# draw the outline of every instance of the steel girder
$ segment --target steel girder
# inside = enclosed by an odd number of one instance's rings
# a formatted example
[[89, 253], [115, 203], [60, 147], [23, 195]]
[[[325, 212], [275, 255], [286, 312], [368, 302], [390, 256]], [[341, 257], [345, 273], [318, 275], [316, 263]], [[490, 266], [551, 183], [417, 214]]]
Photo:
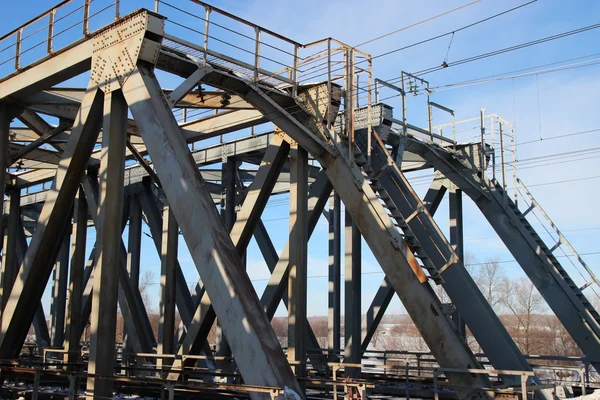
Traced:
[[[429, 347], [441, 366], [455, 368], [471, 368], [479, 363], [465, 342], [458, 333], [454, 324], [443, 311], [441, 303], [429, 285], [420, 283], [407, 260], [410, 255], [406, 253], [402, 237], [392, 224], [382, 205], [377, 201], [375, 194], [356, 165], [349, 164], [345, 158], [339, 155], [344, 154], [348, 151], [344, 146], [336, 145], [337, 149], [333, 151], [321, 142], [314, 133], [308, 134], [305, 126], [313, 126], [312, 117], [301, 109], [294, 110], [293, 118], [286, 109], [294, 109], [290, 102], [279, 104], [252, 84], [245, 83], [238, 78], [213, 71], [202, 80], [209, 84], [238, 94], [260, 111], [313, 155], [325, 169], [330, 180], [355, 221], [360, 230]], [[488, 387], [489, 381], [485, 378], [448, 373], [449, 381], [457, 386], [457, 392], [461, 398], [482, 395], [475, 387]]]
[[[362, 322], [362, 342], [361, 347], [362, 353], [366, 351], [376, 330], [378, 327], [393, 297], [394, 289], [386, 276], [382, 282], [372, 301]], [[442, 200], [446, 189], [439, 182], [434, 180], [431, 185], [424, 198], [423, 202], [429, 213], [433, 216]]]
[[111, 397], [113, 384], [111, 377], [114, 373], [115, 357], [113, 352], [116, 334], [116, 323], [119, 288], [119, 272], [121, 264], [121, 220], [123, 212], [124, 182], [127, 105], [121, 91], [105, 92], [102, 153], [99, 180], [100, 187], [97, 232], [97, 239], [100, 249], [94, 274], [94, 286], [90, 327], [90, 350], [86, 394], [94, 398]]
[[260, 307], [258, 299], [234, 246], [215, 209], [212, 200], [190, 155], [184, 139], [152, 71], [143, 65], [138, 65], [124, 84], [123, 91], [155, 167], [163, 188], [178, 222], [193, 259], [199, 271], [216, 312], [219, 316], [240, 371], [246, 382], [254, 384], [279, 387], [288, 386], [300, 393], [299, 385], [288, 364], [266, 316]]
[[585, 355], [596, 368], [600, 368], [600, 326], [585, 307], [578, 293], [568, 285], [563, 274], [556, 269], [546, 253], [532, 235], [533, 228], [522, 220], [510, 206], [514, 204], [510, 198], [506, 198], [506, 207], [503, 198], [505, 194], [500, 187], [496, 186], [476, 168], [469, 163], [468, 146], [461, 148], [457, 154], [434, 148], [427, 144], [414, 141], [411, 145], [416, 151], [420, 151], [425, 159], [433, 163], [440, 175], [444, 176], [472, 199], [516, 260]]
[[17, 358], [44, 290], [44, 284], [50, 276], [53, 261], [58, 253], [61, 243], [56, 241], [56, 237], [62, 237], [69, 220], [72, 204], [92, 152], [99, 131], [102, 118], [102, 94], [98, 88], [91, 85], [84, 96], [83, 102], [68, 143], [62, 155], [53, 185], [48, 194], [38, 221], [38, 225], [20, 269], [19, 277], [15, 283], [9, 300], [3, 313], [0, 331], [0, 358]]

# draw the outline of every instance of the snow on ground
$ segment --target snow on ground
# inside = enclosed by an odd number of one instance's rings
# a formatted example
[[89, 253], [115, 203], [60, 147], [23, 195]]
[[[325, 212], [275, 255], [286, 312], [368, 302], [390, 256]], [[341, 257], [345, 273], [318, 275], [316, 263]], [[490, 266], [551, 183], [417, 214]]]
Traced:
[[596, 391], [591, 394], [590, 394], [583, 396], [574, 397], [573, 399], [582, 400], [600, 400], [600, 390], [596, 390]]

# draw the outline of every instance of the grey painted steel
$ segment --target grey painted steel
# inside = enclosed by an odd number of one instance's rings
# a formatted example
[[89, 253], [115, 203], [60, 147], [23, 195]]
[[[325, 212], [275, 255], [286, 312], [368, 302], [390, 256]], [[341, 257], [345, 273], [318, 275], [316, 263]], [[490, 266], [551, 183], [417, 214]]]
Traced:
[[[159, 310], [160, 314], [157, 349], [157, 354], [173, 354], [175, 350], [175, 321], [176, 303], [175, 299], [176, 287], [176, 263], [178, 251], [178, 237], [179, 235], [178, 226], [170, 206], [165, 206], [163, 214], [163, 227], [161, 259], [161, 275], [160, 282], [161, 286]], [[167, 359], [157, 359], [157, 365], [171, 364]]]
[[299, 385], [288, 364], [266, 316], [262, 310], [247, 274], [244, 270], [239, 256], [215, 209], [209, 192], [203, 185], [201, 176], [189, 155], [189, 151], [176, 121], [167, 105], [161, 89], [152, 71], [139, 64], [124, 84], [124, 93], [156, 169], [166, 195], [177, 219], [193, 259], [220, 318], [239, 369], [245, 381], [250, 384], [282, 387], [286, 385], [299, 393]]
[[[145, 220], [150, 230], [153, 241], [158, 254], [160, 254], [163, 221], [161, 212], [158, 207], [157, 202], [152, 190], [150, 181], [146, 179], [143, 184], [143, 191], [139, 193], [139, 199], [145, 216]], [[196, 304], [189, 291], [185, 277], [178, 261], [175, 259], [176, 273], [176, 303], [182, 323], [186, 330], [186, 337], [190, 336], [191, 323], [194, 317]], [[206, 342], [198, 344], [198, 353], [201, 349], [206, 356], [212, 356], [212, 351]], [[203, 359], [198, 362], [204, 367], [214, 367], [212, 364], [208, 365]], [[176, 360], [174, 366], [177, 367], [181, 361]], [[180, 351], [186, 346], [180, 346]]]
[[[270, 320], [275, 313], [287, 288], [289, 266], [290, 242], [289, 240], [284, 247], [279, 257], [277, 264], [273, 270], [268, 283], [261, 297], [261, 302]], [[312, 186], [309, 193], [308, 210], [308, 234], [309, 240], [314, 230], [331, 192], [331, 185], [325, 173], [321, 173], [317, 180]]]
[[85, 264], [88, 215], [87, 203], [82, 189], [80, 189], [74, 205], [73, 232], [72, 236], [70, 274], [68, 308], [67, 306], [66, 336], [64, 346], [66, 353], [67, 351], [66, 360], [70, 365], [79, 362], [80, 354], [81, 327], [84, 323], [81, 318], [84, 272]]
[[385, 277], [379, 287], [363, 319], [361, 326], [362, 331], [361, 336], [362, 341], [361, 348], [362, 353], [366, 352], [377, 329], [392, 299], [395, 292], [389, 280]]
[[[366, 351], [393, 297], [394, 289], [386, 276], [383, 280], [373, 300], [368, 309], [362, 322], [362, 342], [361, 349], [364, 353]], [[434, 180], [430, 186], [423, 200], [424, 205], [433, 217], [442, 200], [446, 189], [439, 181]]]
[[600, 368], [600, 337], [597, 333], [600, 328], [591, 311], [589, 303], [572, 282], [556, 258], [548, 254], [548, 249], [509, 197], [503, 191], [501, 187], [495, 185], [486, 178], [481, 178], [480, 171], [474, 167], [473, 152], [472, 146], [459, 147], [457, 154], [423, 143], [410, 140], [412, 148], [433, 164], [437, 170], [451, 181], [472, 199], [536, 287], [547, 303], [586, 356], [595, 367]]
[[259, 220], [254, 233], [254, 237], [260, 250], [265, 262], [271, 273], [275, 267], [279, 259], [277, 252], [272, 242], [269, 237], [267, 230], [262, 220]]
[[[39, 347], [42, 348], [50, 345], [50, 337], [45, 314], [42, 303], [40, 301], [36, 310], [32, 324], [34, 328], [34, 332], [36, 337], [36, 342]], [[23, 225], [20, 223], [18, 230], [18, 243], [17, 259], [18, 265], [21, 265], [27, 251], [28, 247], [25, 231]]]
[[56, 238], [61, 237], [67, 224], [73, 201], [95, 143], [102, 117], [102, 93], [96, 88], [91, 86], [84, 96], [84, 100], [56, 174], [55, 179], [39, 218], [37, 227], [28, 249], [25, 259], [21, 266], [19, 276], [12, 290], [10, 299], [3, 314], [0, 336], [0, 358], [16, 358], [24, 341], [44, 290], [45, 283], [48, 279], [61, 244]]
[[114, 374], [115, 358], [114, 350], [115, 345], [119, 273], [122, 256], [121, 222], [123, 213], [124, 175], [127, 121], [127, 106], [121, 90], [105, 94], [102, 153], [99, 181], [100, 186], [99, 197], [98, 222], [96, 226], [100, 250], [94, 275], [94, 286], [90, 327], [90, 344], [86, 398], [100, 399], [112, 396], [113, 381], [109, 378]]
[[41, 90], [51, 87], [68, 79], [76, 76], [90, 69], [92, 53], [92, 41], [84, 39], [69, 46], [67, 50], [62, 52], [39, 63], [34, 64], [36, 68], [28, 68], [23, 71], [4, 78], [0, 87], [0, 98], [5, 98], [12, 95], [17, 96], [28, 96]]
[[[443, 236], [435, 235], [439, 232], [433, 220], [427, 217], [428, 213], [424, 211], [423, 218], [415, 217], [408, 224], [419, 242], [420, 247], [414, 250], [418, 252], [423, 252], [442, 276], [442, 285], [453, 303], [461, 314], [474, 336], [492, 364], [496, 369], [511, 370], [532, 370], [508, 332], [481, 292], [473, 279], [461, 263], [456, 263], [444, 269], [449, 258], [442, 252], [447, 250], [449, 244]], [[412, 211], [424, 206], [420, 200], [409, 187], [407, 181], [398, 168], [393, 165], [381, 171], [379, 179], [394, 205], [404, 216], [409, 215]], [[378, 170], [386, 165], [389, 159], [387, 152], [380, 141], [373, 139], [372, 160], [373, 170]], [[516, 377], [506, 377], [506, 381], [512, 381]]]
[[[8, 166], [8, 157], [9, 141], [11, 117], [9, 107], [5, 104], [0, 103], [0, 204], [2, 207], [0, 210], [4, 210], [4, 200], [6, 180], [6, 173]], [[0, 233], [2, 233], [2, 227], [0, 227]], [[2, 216], [2, 212], [0, 212], [0, 216]]]
[[[392, 224], [383, 207], [376, 199], [375, 194], [357, 166], [349, 165], [343, 157], [334, 157], [328, 152], [322, 152], [317, 148], [316, 153], [312, 153], [325, 169], [333, 185], [353, 217], [375, 256], [379, 262], [440, 365], [444, 367], [461, 368], [471, 368], [480, 365], [467, 345], [457, 333], [455, 326], [443, 312], [438, 298], [429, 286], [420, 283], [407, 260], [408, 255], [403, 248], [403, 240]], [[314, 139], [309, 136], [292, 121], [287, 120], [288, 116], [282, 115], [264, 93], [254, 91], [248, 86], [240, 88], [241, 81], [231, 77], [222, 79], [217, 83], [219, 87], [234, 91], [262, 112], [302, 146], [312, 151], [315, 147]], [[487, 387], [490, 381], [480, 376], [475, 377], [462, 374], [448, 373], [449, 381], [457, 386], [457, 394], [462, 398], [484, 394], [472, 387]], [[297, 122], [309, 124], [311, 116], [298, 111], [294, 116]], [[347, 154], [347, 149], [338, 144], [337, 154]], [[236, 86], [227, 79], [237, 82]]]
[[289, 240], [295, 245], [290, 249], [288, 283], [288, 360], [294, 364], [295, 373], [297, 377], [304, 377], [306, 373], [307, 340], [306, 336], [307, 312], [307, 273], [308, 251], [308, 226], [307, 222], [308, 210], [308, 153], [304, 149], [297, 147], [292, 149], [290, 156], [290, 170], [291, 174], [290, 195]]
[[[241, 209], [237, 213], [235, 224], [233, 215], [228, 217], [226, 212], [222, 218], [234, 224], [232, 228], [226, 225], [227, 229], [239, 255], [243, 255], [256, 225], [259, 221], [262, 213], [283, 166], [286, 162], [289, 151], [289, 144], [283, 140], [280, 135], [273, 135], [270, 144], [261, 163], [255, 179], [246, 191]], [[186, 337], [186, 344], [183, 348], [189, 347], [195, 351], [199, 348], [200, 343], [206, 343], [207, 330], [196, 330], [206, 336], [200, 337]], [[232, 211], [235, 198], [233, 195], [227, 208]], [[214, 312], [208, 310], [205, 314], [207, 318], [213, 318]], [[216, 355], [229, 356], [224, 348], [222, 353]], [[229, 193], [234, 193], [234, 188], [230, 187]], [[209, 299], [202, 305], [210, 304]], [[212, 324], [209, 320], [202, 324]], [[236, 164], [232, 161], [232, 168]], [[229, 183], [235, 183], [231, 179]], [[175, 378], [174, 374], [169, 378]], [[190, 343], [195, 343], [194, 347]]]
[[[269, 270], [273, 274], [279, 260], [279, 257], [276, 251], [265, 227], [261, 220], [259, 221], [255, 230], [254, 235]], [[323, 374], [328, 375], [327, 357], [319, 350], [321, 347], [311, 326], [307, 321], [305, 325], [306, 329], [307, 349], [308, 356], [314, 368]], [[281, 300], [286, 308], [288, 307], [288, 296], [287, 291], [283, 292]], [[308, 211], [311, 212], [310, 206]]]
[[[125, 328], [130, 336], [133, 351], [144, 353], [151, 352], [156, 341], [138, 288], [132, 285], [126, 269], [127, 252], [121, 239], [121, 261], [118, 265], [119, 277], [119, 287], [118, 301], [123, 317]], [[88, 319], [91, 312], [91, 300], [94, 295], [93, 288], [95, 282], [93, 278], [97, 263], [97, 254], [94, 250], [96, 262], [91, 264], [89, 273], [85, 273], [86, 283], [83, 299], [82, 313], [84, 321]], [[96, 226], [100, 224], [97, 211], [99, 207], [96, 200], [97, 194], [95, 188], [98, 182], [88, 176], [83, 182], [83, 187], [90, 211], [90, 215]], [[129, 200], [124, 205], [121, 220], [121, 235], [125, 227], [129, 216]], [[99, 232], [97, 231], [97, 242], [95, 246], [100, 246], [98, 239]]]
[[50, 309], [50, 323], [51, 347], [62, 347], [64, 340], [66, 307], [67, 297], [68, 275], [68, 264], [69, 256], [71, 227], [67, 225], [66, 233], [54, 267], [52, 293]]
[[231, 230], [231, 237], [236, 247], [238, 253], [242, 254], [246, 248], [252, 236], [255, 227], [266, 205], [288, 156], [290, 147], [289, 144], [278, 135], [272, 137], [256, 176], [252, 184], [248, 188], [243, 202], [241, 208], [237, 214], [237, 219]]
[[328, 293], [328, 339], [329, 361], [332, 362], [340, 361], [337, 352], [341, 346], [341, 244], [341, 202], [339, 196], [335, 192], [330, 200], [329, 213], [329, 265], [328, 278], [329, 282]]
[[434, 215], [442, 201], [447, 190], [447, 189], [443, 184], [443, 180], [434, 178], [427, 192], [422, 201], [424, 205], [427, 209], [431, 215]]
[[[150, 230], [153, 241], [159, 255], [161, 251], [161, 243], [163, 220], [162, 215], [159, 209], [150, 185], [150, 181], [144, 181], [144, 191], [139, 194], [139, 200], [146, 218], [145, 220]], [[177, 307], [184, 325], [189, 326], [193, 316], [194, 310], [194, 305], [184, 276], [178, 261], [176, 259], [176, 276], [177, 282], [176, 301]]]
[[[345, 310], [344, 315], [345, 325], [345, 340], [344, 363], [360, 364], [362, 359], [361, 348], [361, 285], [362, 277], [361, 273], [362, 265], [362, 260], [361, 237], [359, 229], [352, 219], [350, 214], [346, 209], [345, 216], [345, 255], [344, 272]], [[348, 368], [345, 368], [345, 376], [352, 378], [360, 378], [361, 368]]]
[[[19, 266], [18, 262], [17, 237], [21, 219], [20, 206], [20, 190], [16, 189], [9, 192], [9, 213], [7, 217], [7, 225], [4, 234], [3, 242], [4, 242], [2, 255], [0, 297], [0, 311], [2, 311], [9, 299], [10, 294], [17, 277]], [[0, 225], [3, 224], [1, 217], [0, 219]]]
[[[458, 265], [464, 268], [464, 255], [463, 216], [462, 195], [462, 191], [453, 187], [449, 191], [449, 229], [450, 227], [449, 238], [450, 242], [454, 250], [457, 254], [459, 258]], [[452, 316], [462, 336], [466, 338], [466, 327], [465, 322], [459, 310], [456, 310]]]
[[[142, 209], [137, 195], [132, 195], [130, 198], [128, 234], [127, 253], [127, 270], [132, 287], [139, 289], [140, 267], [141, 251], [142, 229]], [[131, 346], [128, 342], [125, 325], [123, 328], [123, 353], [128, 355], [132, 351]]]
[[[235, 178], [237, 171], [236, 157], [228, 157], [222, 165], [222, 176], [221, 195], [222, 199], [221, 206], [221, 216], [227, 231], [231, 232], [236, 219], [236, 212], [235, 208], [236, 200], [236, 182]], [[231, 350], [228, 343], [219, 320], [217, 319], [215, 343], [216, 341], [215, 355], [226, 359], [217, 361], [217, 367], [228, 373], [232, 373]]]

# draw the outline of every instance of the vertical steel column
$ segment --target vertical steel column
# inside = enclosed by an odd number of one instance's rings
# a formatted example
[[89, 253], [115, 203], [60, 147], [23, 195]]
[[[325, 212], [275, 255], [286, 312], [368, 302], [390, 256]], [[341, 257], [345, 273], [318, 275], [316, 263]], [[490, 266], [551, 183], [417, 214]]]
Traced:
[[[222, 165], [222, 190], [224, 198], [222, 199], [221, 216], [227, 231], [230, 233], [235, 222], [235, 189], [236, 191], [235, 178], [236, 170], [237, 166], [235, 157], [228, 157]], [[216, 338], [216, 355], [219, 357], [231, 357], [231, 351], [220, 323], [217, 317]], [[228, 361], [218, 362], [221, 369], [229, 370], [231, 363]]]
[[67, 227], [59, 253], [55, 264], [53, 278], [52, 294], [50, 312], [51, 324], [50, 322], [51, 347], [63, 347], [64, 338], [65, 318], [67, 297], [68, 267], [71, 228]]
[[115, 347], [116, 319], [122, 241], [121, 236], [122, 217], [123, 213], [124, 175], [127, 122], [127, 107], [121, 90], [105, 94], [101, 165], [99, 177], [100, 187], [97, 235], [100, 250], [94, 276], [91, 322], [91, 338], [86, 395], [88, 399], [112, 398], [113, 379], [102, 379], [108, 377], [112, 377], [115, 360]]
[[[7, 165], [8, 159], [8, 153], [10, 129], [11, 116], [7, 105], [3, 104], [0, 104], [0, 174], [0, 216], [2, 216], [4, 208], [4, 200], [6, 180], [6, 173], [9, 165]], [[2, 228], [0, 223], [0, 232]]]
[[308, 152], [296, 144], [294, 144], [290, 153], [290, 214], [289, 221], [290, 243], [295, 244], [290, 248], [288, 286], [288, 359], [295, 371], [297, 377], [305, 377], [306, 369], [306, 345], [307, 301], [307, 267], [308, 233]]
[[[173, 354], [175, 347], [175, 339], [174, 335], [175, 323], [175, 305], [176, 266], [178, 251], [178, 225], [170, 206], [164, 206], [163, 217], [163, 226], [161, 256], [161, 274], [160, 313], [157, 354]], [[160, 369], [164, 365], [170, 365], [172, 362], [159, 358], [157, 364]]]
[[335, 362], [339, 360], [337, 352], [340, 350], [341, 344], [340, 330], [341, 292], [340, 288], [341, 260], [341, 206], [339, 196], [334, 192], [333, 196], [330, 200], [329, 219], [329, 291], [328, 304], [329, 308], [328, 313], [328, 340], [329, 362]]
[[97, 139], [102, 118], [102, 92], [98, 90], [95, 85], [88, 88], [85, 94], [67, 145], [59, 163], [55, 177], [39, 217], [36, 230], [32, 238], [18, 276], [2, 316], [2, 326], [0, 330], [0, 358], [13, 358], [17, 357], [29, 330], [52, 269], [52, 262], [56, 257], [60, 248], [60, 242], [55, 239], [62, 236], [69, 221], [73, 202]]
[[140, 63], [124, 84], [124, 93], [170, 204], [177, 219], [195, 265], [206, 287], [206, 294], [212, 299], [214, 310], [221, 320], [238, 367], [245, 382], [249, 384], [280, 387], [287, 386], [298, 393], [300, 387], [288, 364], [266, 315], [263, 310], [234, 245], [216, 211], [213, 200], [190, 154], [179, 127], [170, 109], [164, 100], [164, 95], [152, 70], [148, 65]]
[[344, 103], [346, 123], [345, 125], [349, 148], [348, 158], [350, 162], [353, 162], [354, 156], [354, 124], [355, 120], [354, 95], [354, 50], [347, 48], [345, 50], [345, 61], [346, 67], [345, 86], [346, 90]]
[[[17, 189], [10, 192], [8, 221], [7, 222], [7, 228], [4, 234], [4, 241], [2, 258], [0, 296], [1, 300], [0, 307], [0, 311], [3, 310], [8, 300], [15, 281], [17, 278], [19, 267], [17, 252], [17, 236], [20, 223], [20, 191]], [[0, 218], [0, 225], [2, 225], [2, 218]]]
[[72, 364], [79, 362], [81, 329], [83, 323], [81, 314], [84, 276], [84, 270], [86, 262], [86, 245], [88, 214], [88, 208], [83, 189], [80, 189], [74, 205], [73, 231], [72, 236], [69, 293], [66, 327], [66, 338], [65, 342], [66, 358], [67, 363]]
[[[458, 189], [452, 184], [449, 190], [449, 212], [450, 242], [459, 259], [457, 267], [464, 268], [464, 250], [463, 225], [462, 190]], [[466, 325], [458, 310], [451, 316], [458, 328], [459, 332], [463, 338], [466, 337]]]
[[[41, 301], [40, 301], [32, 323], [34, 330], [37, 344], [40, 349], [49, 345], [50, 343], [50, 337], [45, 314]], [[20, 220], [18, 231], [17, 256], [17, 265], [22, 265], [28, 246], [25, 231]]]
[[[141, 252], [142, 218], [142, 208], [139, 199], [137, 195], [131, 195], [130, 200], [130, 215], [128, 233], [127, 260], [127, 270], [132, 288], [139, 289], [140, 266]], [[132, 352], [131, 344], [126, 335], [126, 329], [124, 325], [123, 330], [123, 353], [128, 354]]]
[[[345, 342], [344, 363], [360, 363], [361, 359], [361, 235], [349, 212], [346, 209], [345, 216], [345, 316]], [[345, 376], [353, 378], [359, 378], [361, 372], [360, 368], [345, 368]]]

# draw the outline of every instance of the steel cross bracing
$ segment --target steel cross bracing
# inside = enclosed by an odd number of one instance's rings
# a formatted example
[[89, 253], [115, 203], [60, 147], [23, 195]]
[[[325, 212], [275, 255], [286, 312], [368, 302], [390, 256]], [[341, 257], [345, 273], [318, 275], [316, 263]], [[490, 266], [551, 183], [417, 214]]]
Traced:
[[[292, 79], [293, 93], [231, 72], [209, 61], [201, 65], [171, 45], [160, 47], [164, 32], [161, 16], [140, 10], [26, 70], [13, 74], [0, 82], [0, 135], [3, 143], [0, 160], [3, 170], [19, 161], [27, 171], [9, 176], [9, 219], [2, 263], [2, 298], [6, 303], [0, 327], [0, 358], [16, 358], [32, 321], [40, 342], [61, 341], [63, 316], [53, 312], [53, 335], [48, 333], [40, 298], [63, 243], [59, 239], [73, 231], [70, 291], [64, 342], [69, 360], [78, 360], [79, 337], [90, 314], [93, 327], [87, 395], [99, 398], [111, 396], [117, 301], [126, 317], [127, 347], [134, 353], [152, 353], [155, 342], [137, 286], [136, 239], [131, 237], [128, 249], [119, 238], [128, 219], [140, 221], [142, 211], [163, 260], [164, 299], [170, 306], [163, 324], [171, 325], [174, 302], [182, 318], [178, 349], [180, 356], [202, 352], [211, 358], [205, 337], [218, 316], [244, 382], [302, 391], [268, 323], [282, 299], [300, 321], [294, 337], [293, 361], [307, 360], [305, 347], [319, 346], [305, 316], [302, 297], [294, 294], [303, 288], [305, 258], [302, 249], [286, 247], [278, 257], [260, 219], [267, 200], [277, 189], [288, 162], [289, 145], [309, 154], [324, 168], [317, 174], [310, 168], [292, 166], [292, 178], [304, 193], [310, 176], [316, 178], [304, 202], [296, 193], [299, 224], [305, 224], [300, 240], [307, 242], [333, 188], [387, 275], [365, 320], [361, 347], [366, 346], [394, 292], [398, 295], [442, 368], [482, 368], [428, 282], [444, 285], [458, 311], [496, 368], [522, 370], [530, 369], [432, 218], [445, 189], [438, 183], [447, 178], [473, 198], [513, 253], [522, 251], [525, 244], [542, 252], [533, 255], [547, 264], [531, 263], [532, 254], [517, 257], [545, 298], [591, 361], [598, 359], [598, 315], [514, 205], [469, 164], [447, 149], [409, 138], [406, 148], [443, 173], [423, 202], [415, 194], [378, 135], [376, 122], [364, 145], [359, 142], [366, 129], [352, 129], [354, 118], [346, 118], [346, 132], [322, 127], [332, 114], [331, 82], [301, 87]], [[196, 167], [243, 153], [245, 161], [261, 164], [248, 189], [237, 183], [237, 220], [223, 224], [214, 207], [222, 188], [203, 179], [211, 174]], [[202, 83], [227, 93], [237, 105], [208, 118], [181, 124], [173, 117], [172, 107], [197, 107], [197, 83]], [[253, 234], [273, 275], [260, 301], [243, 267], [242, 256]], [[259, 136], [190, 153], [186, 143], [231, 132], [269, 120], [279, 128], [275, 135]], [[162, 235], [164, 225], [172, 232], [178, 224], [202, 278], [191, 295], [173, 251], [173, 234]], [[488, 379], [461, 373], [447, 373], [460, 398], [487, 397]], [[91, 80], [87, 89], [56, 89], [51, 86], [91, 69]], [[162, 91], [154, 73], [155, 67], [185, 78], [174, 91]], [[41, 210], [32, 210], [37, 223], [28, 249], [25, 239], [25, 207], [20, 218], [18, 208], [35, 205], [44, 202]], [[89, 213], [97, 230], [96, 244], [85, 269], [85, 234]], [[41, 194], [20, 196], [20, 189], [53, 180], [51, 189]], [[164, 354], [174, 353], [174, 339], [162, 327], [158, 343]], [[57, 269], [56, 300], [63, 294], [67, 271]], [[164, 222], [154, 191], [164, 196], [170, 212]], [[51, 127], [37, 112], [61, 118], [59, 126]], [[178, 379], [182, 358], [177, 358], [168, 378]], [[319, 367], [320, 354], [308, 356], [318, 371], [327, 374], [327, 368]], [[125, 49], [132, 56], [129, 63], [114, 63]], [[208, 92], [203, 107], [221, 109]], [[27, 127], [10, 129], [10, 120], [17, 116]], [[141, 166], [125, 169], [124, 158], [139, 160]], [[355, 342], [347, 357], [359, 361]], [[499, 216], [507, 216], [517, 223], [510, 228]], [[549, 289], [543, 272], [555, 279]], [[214, 370], [214, 364], [208, 359], [203, 366]], [[130, 37], [139, 38], [143, 45], [135, 45]], [[549, 296], [562, 296], [559, 301], [548, 301]], [[189, 42], [190, 51], [202, 47]], [[32, 142], [28, 147], [11, 142]], [[55, 150], [38, 148], [47, 143]], [[582, 338], [589, 330], [592, 340]], [[14, 152], [8, 157], [8, 142]], [[15, 136], [9, 142], [9, 129]]]
[[600, 316], [554, 255], [553, 250], [547, 246], [528, 221], [526, 215], [531, 209], [523, 213], [515, 203], [499, 184], [494, 183], [481, 173], [473, 154], [477, 154], [479, 145], [464, 145], [455, 152], [409, 138], [411, 150], [420, 154], [435, 167], [439, 174], [463, 190], [475, 203], [536, 287], [545, 300], [591, 363], [597, 367], [600, 354]]

